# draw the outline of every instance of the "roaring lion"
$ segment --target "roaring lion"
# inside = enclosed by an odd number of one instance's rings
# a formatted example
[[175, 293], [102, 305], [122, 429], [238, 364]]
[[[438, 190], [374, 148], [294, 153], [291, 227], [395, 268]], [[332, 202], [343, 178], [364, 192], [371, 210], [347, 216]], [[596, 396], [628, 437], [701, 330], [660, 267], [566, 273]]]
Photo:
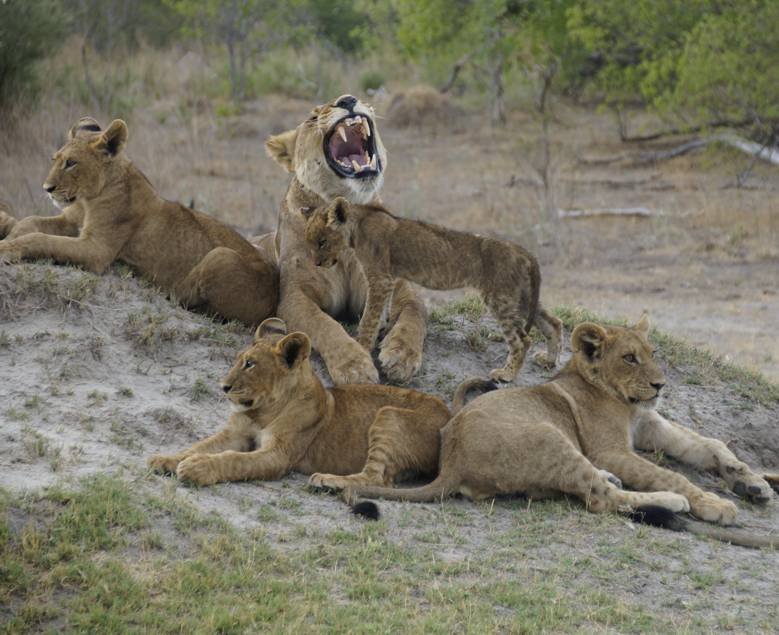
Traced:
[[61, 215], [53, 218], [30, 217], [15, 222], [6, 215], [0, 218], [0, 225], [9, 236], [0, 243], [0, 260], [51, 258], [58, 262], [80, 265], [92, 272], [102, 273], [116, 260], [122, 260], [180, 301], [183, 305], [255, 325], [274, 313], [278, 298], [278, 273], [276, 267], [235, 231], [207, 215], [161, 198], [147, 179], [123, 153], [129, 130], [122, 120], [114, 120], [104, 131], [92, 118], [84, 118], [69, 130], [67, 143], [53, 155], [53, 165], [43, 186], [55, 204], [63, 210]]
[[[222, 388], [231, 403], [232, 412], [226, 426], [214, 435], [175, 455], [150, 457], [149, 466], [157, 472], [176, 473], [180, 479], [206, 485], [222, 481], [277, 479], [292, 470], [311, 475], [313, 485], [338, 488], [360, 485], [391, 485], [397, 474], [411, 472], [431, 475], [436, 472], [440, 446], [440, 430], [450, 418], [449, 408], [438, 398], [405, 388], [370, 384], [325, 388], [310, 364], [311, 343], [307, 335], [299, 332], [287, 333], [284, 321], [271, 317], [258, 327], [253, 344], [239, 354], [234, 365], [222, 381]], [[461, 406], [462, 398], [459, 392], [455, 397], [455, 407]]]
[[348, 254], [354, 253], [364, 270], [368, 284], [367, 305], [359, 324], [357, 341], [371, 353], [375, 345], [381, 318], [393, 288], [399, 278], [436, 290], [457, 289], [468, 287], [477, 289], [502, 329], [509, 348], [509, 354], [504, 366], [490, 371], [489, 378], [504, 382], [514, 381], [532, 341], [528, 333], [534, 322], [544, 334], [549, 334], [547, 354], [542, 356], [544, 362], [554, 365], [559, 354], [561, 322], [537, 307], [541, 280], [538, 262], [532, 254], [518, 245], [509, 242], [457, 231], [424, 222], [396, 217], [381, 206], [351, 205], [340, 196], [328, 205], [304, 212], [307, 217], [306, 237], [319, 266], [331, 267]]
[[[359, 318], [366, 301], [367, 285], [362, 269], [354, 256], [344, 258], [334, 267], [326, 269], [316, 266], [305, 241], [305, 220], [300, 210], [321, 206], [339, 195], [357, 204], [380, 203], [379, 194], [387, 164], [387, 156], [375, 122], [373, 110], [350, 95], [345, 95], [329, 103], [315, 108], [309, 117], [295, 129], [271, 137], [265, 142], [269, 155], [294, 176], [283, 201], [276, 233], [258, 239], [258, 248], [276, 256], [279, 265], [281, 290], [278, 314], [293, 329], [309, 334], [314, 347], [321, 355], [335, 384], [373, 382], [378, 381], [378, 373], [368, 352], [350, 337], [334, 317]], [[407, 282], [399, 281], [394, 288], [388, 314], [388, 331], [381, 344], [379, 360], [385, 375], [394, 382], [406, 384], [421, 365], [423, 344], [426, 332], [426, 309]]]
[[[658, 450], [701, 469], [717, 471], [736, 494], [764, 503], [774, 494], [768, 482], [742, 462], [719, 440], [709, 439], [661, 417], [653, 408], [667, 379], [653, 359], [655, 349], [648, 340], [649, 320], [644, 315], [634, 327], [603, 327], [590, 322], [578, 325], [572, 335], [573, 358], [553, 380], [538, 386], [499, 390], [476, 398], [456, 414], [442, 431], [439, 477], [424, 487], [400, 489], [353, 486], [352, 493], [364, 496], [427, 502], [456, 493], [475, 499], [519, 492], [538, 499], [563, 492], [582, 498], [590, 512], [613, 511], [656, 505], [672, 511], [690, 510], [698, 519], [726, 525], [734, 522], [738, 508], [731, 502], [697, 487], [685, 477], [638, 456], [633, 449]], [[614, 477], [637, 491], [623, 491], [609, 480]]]

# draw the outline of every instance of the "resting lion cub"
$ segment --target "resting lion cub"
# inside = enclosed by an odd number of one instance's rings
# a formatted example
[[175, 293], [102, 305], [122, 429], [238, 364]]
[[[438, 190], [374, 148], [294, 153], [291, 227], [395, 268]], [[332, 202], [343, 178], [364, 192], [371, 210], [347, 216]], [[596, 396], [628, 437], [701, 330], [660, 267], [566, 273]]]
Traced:
[[287, 335], [285, 323], [276, 317], [264, 321], [256, 331], [254, 343], [240, 354], [221, 384], [233, 411], [226, 426], [214, 435], [175, 455], [150, 457], [149, 466], [157, 472], [176, 472], [179, 478], [203, 485], [224, 481], [279, 478], [291, 470], [311, 475], [312, 485], [341, 488], [355, 485], [391, 485], [398, 474], [410, 471], [434, 475], [438, 465], [440, 430], [450, 418], [449, 409], [440, 399], [410, 389], [372, 384], [348, 385], [325, 389], [309, 363], [311, 344], [307, 335], [296, 331]]
[[[768, 482], [735, 457], [722, 441], [705, 438], [658, 415], [653, 408], [667, 379], [653, 359], [654, 348], [648, 340], [649, 322], [645, 315], [633, 328], [605, 327], [590, 323], [578, 324], [571, 337], [573, 357], [555, 379], [539, 386], [506, 389], [480, 396], [456, 414], [443, 430], [439, 477], [425, 487], [405, 489], [353, 488], [354, 494], [415, 501], [432, 501], [458, 492], [475, 500], [500, 494], [523, 493], [538, 499], [562, 492], [579, 496], [593, 512], [657, 505], [673, 511], [688, 511], [703, 520], [730, 525], [738, 513], [734, 503], [702, 490], [681, 475], [658, 466], [634, 453], [633, 447], [650, 451], [658, 449], [698, 468], [716, 470], [736, 493], [764, 503], [774, 494]], [[641, 492], [619, 490], [608, 478], [614, 475], [628, 486]]]
[[17, 221], [1, 212], [0, 227], [10, 237], [0, 242], [0, 260], [51, 258], [59, 262], [76, 264], [100, 274], [117, 259], [124, 261], [190, 308], [198, 308], [255, 326], [275, 312], [278, 292], [278, 274], [275, 266], [265, 260], [255, 248], [232, 229], [206, 215], [160, 197], [147, 179], [123, 153], [129, 131], [122, 120], [114, 120], [104, 131], [92, 118], [83, 118], [70, 129], [67, 143], [54, 154], [52, 167], [43, 188], [63, 213], [53, 218], [30, 217]]
[[340, 196], [328, 205], [311, 210], [302, 210], [307, 217], [306, 239], [315, 252], [317, 266], [332, 267], [347, 250], [353, 250], [363, 269], [368, 282], [368, 296], [365, 310], [359, 324], [357, 341], [370, 352], [375, 347], [381, 321], [397, 279], [403, 279], [437, 290], [472, 287], [478, 290], [503, 331], [509, 348], [509, 354], [504, 367], [490, 371], [490, 379], [508, 382], [515, 380], [531, 342], [527, 332], [535, 321], [548, 339], [549, 352], [545, 360], [553, 365], [558, 358], [561, 323], [538, 308], [540, 273], [536, 258], [520, 246], [508, 242], [447, 229], [437, 225], [396, 217], [380, 206], [352, 205]]

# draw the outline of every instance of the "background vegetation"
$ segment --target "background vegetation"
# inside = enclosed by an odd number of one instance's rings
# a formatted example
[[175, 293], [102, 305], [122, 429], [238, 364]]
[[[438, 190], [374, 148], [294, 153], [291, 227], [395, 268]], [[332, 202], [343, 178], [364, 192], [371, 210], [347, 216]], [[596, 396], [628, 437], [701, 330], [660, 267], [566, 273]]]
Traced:
[[117, 90], [104, 90], [104, 80], [93, 67], [96, 57], [124, 57], [141, 47], [198, 46], [209, 58], [223, 61], [218, 80], [208, 91], [238, 102], [275, 91], [319, 99], [337, 86], [339, 69], [360, 66], [362, 88], [375, 90], [399, 77], [417, 77], [447, 91], [484, 101], [494, 122], [505, 122], [506, 109], [533, 102], [543, 110], [549, 91], [623, 110], [627, 104], [651, 107], [674, 127], [692, 129], [734, 124], [762, 143], [773, 143], [779, 130], [779, 86], [770, 71], [779, 65], [779, 45], [773, 29], [779, 19], [779, 5], [769, 0], [633, 0], [354, 0], [135, 0], [3, 0], [0, 4], [0, 104], [7, 109], [24, 97], [34, 97], [46, 72], [41, 60], [78, 38], [80, 54], [70, 69], [84, 100], [107, 108]]

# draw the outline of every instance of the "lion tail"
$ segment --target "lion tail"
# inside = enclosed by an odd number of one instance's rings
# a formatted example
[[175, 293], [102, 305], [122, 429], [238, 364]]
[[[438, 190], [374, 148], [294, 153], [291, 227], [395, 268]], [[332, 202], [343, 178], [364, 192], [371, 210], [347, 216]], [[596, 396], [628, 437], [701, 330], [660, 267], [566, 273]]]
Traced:
[[404, 488], [382, 487], [356, 487], [351, 489], [345, 494], [348, 500], [353, 500], [357, 497], [374, 498], [412, 502], [431, 502], [446, 498], [455, 492], [458, 484], [456, 480], [444, 474], [440, 474], [435, 480], [428, 484], [420, 487]]
[[724, 527], [704, 522], [686, 519], [660, 506], [649, 505], [640, 507], [634, 511], [627, 514], [633, 521], [660, 527], [676, 531], [683, 531], [744, 547], [772, 549], [779, 548], [779, 535], [763, 534], [756, 534], [750, 531], [741, 529]]
[[481, 394], [498, 389], [498, 384], [493, 380], [474, 377], [465, 380], [459, 384], [455, 390], [452, 401], [452, 415], [457, 414], [462, 408], [466, 404], [466, 400], [469, 394], [473, 391], [477, 391]]

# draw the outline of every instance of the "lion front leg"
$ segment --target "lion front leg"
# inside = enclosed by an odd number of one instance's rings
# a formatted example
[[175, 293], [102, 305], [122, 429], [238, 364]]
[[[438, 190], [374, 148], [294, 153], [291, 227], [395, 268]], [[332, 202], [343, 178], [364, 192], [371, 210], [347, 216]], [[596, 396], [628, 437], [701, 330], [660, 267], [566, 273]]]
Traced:
[[400, 384], [408, 383], [421, 366], [426, 327], [427, 314], [424, 304], [407, 281], [398, 280], [393, 291], [389, 309], [390, 329], [381, 344], [379, 358], [382, 368], [390, 381]]
[[661, 450], [673, 458], [703, 470], [716, 470], [737, 495], [749, 498], [761, 503], [767, 502], [773, 494], [771, 485], [762, 477], [753, 471], [733, 454], [722, 441], [705, 437], [676, 423], [669, 421], [654, 411], [641, 412], [633, 423], [633, 444], [638, 449], [650, 451]]
[[393, 287], [393, 278], [385, 276], [368, 274], [368, 291], [366, 305], [358, 327], [357, 341], [368, 353], [372, 352], [378, 338], [382, 315], [386, 306]]
[[349, 335], [337, 321], [325, 313], [316, 302], [301, 289], [290, 285], [283, 285], [278, 314], [286, 323], [290, 331], [297, 330], [306, 333], [311, 339], [313, 346], [323, 358], [334, 384], [363, 383], [377, 383], [378, 373], [369, 354], [353, 339]]
[[195, 454], [219, 453], [227, 450], [246, 451], [252, 446], [252, 436], [245, 432], [237, 430], [228, 426], [209, 437], [197, 442], [187, 449], [173, 455], [164, 455], [156, 454], [149, 458], [148, 463], [149, 467], [153, 472], [171, 474], [176, 473], [177, 467], [184, 459]]
[[219, 482], [254, 480], [271, 480], [279, 478], [288, 472], [292, 466], [291, 462], [286, 454], [277, 449], [262, 449], [251, 452], [227, 451], [216, 454], [194, 454], [184, 459], [177, 467], [177, 474], [180, 480], [193, 482], [199, 485], [209, 485]]
[[0, 243], [0, 260], [15, 261], [26, 259], [51, 258], [57, 262], [79, 265], [92, 272], [98, 274], [102, 273], [110, 266], [119, 250], [97, 240], [92, 239], [50, 235], [41, 233], [31, 233], [12, 240], [5, 240]]
[[594, 455], [591, 460], [596, 467], [607, 470], [617, 477], [627, 486], [645, 492], [669, 491], [680, 494], [688, 499], [692, 514], [704, 520], [727, 525], [733, 523], [737, 514], [737, 508], [733, 503], [708, 492], [701, 490], [682, 475], [660, 467], [629, 451], [611, 451]]

